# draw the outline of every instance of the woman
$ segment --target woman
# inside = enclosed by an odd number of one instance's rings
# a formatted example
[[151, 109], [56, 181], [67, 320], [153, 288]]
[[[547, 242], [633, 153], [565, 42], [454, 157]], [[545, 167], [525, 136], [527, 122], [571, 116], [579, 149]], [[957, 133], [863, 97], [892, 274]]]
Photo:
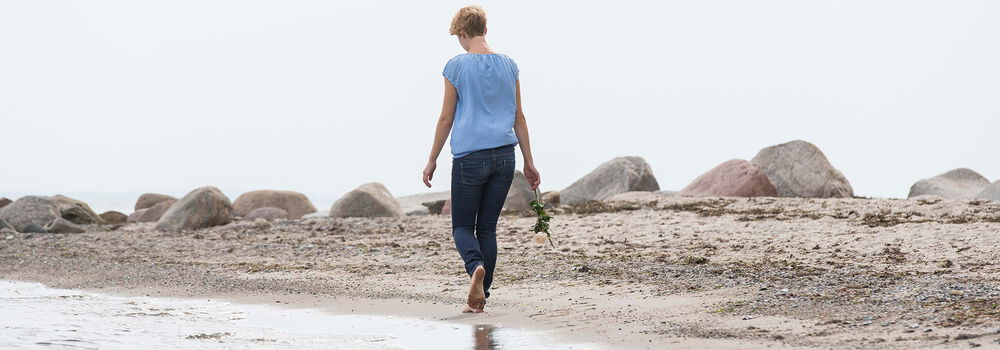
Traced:
[[423, 175], [424, 184], [430, 188], [439, 155], [450, 130], [453, 159], [451, 199], [453, 235], [456, 247], [464, 262], [466, 271], [471, 277], [467, 305], [463, 312], [483, 312], [493, 277], [497, 254], [496, 225], [513, 177], [515, 166], [514, 146], [519, 144], [525, 162], [523, 170], [532, 190], [540, 185], [540, 176], [533, 163], [527, 127], [521, 105], [517, 65], [508, 56], [494, 52], [485, 41], [486, 19], [484, 10], [476, 5], [459, 9], [452, 21], [450, 35], [456, 35], [461, 46], [467, 53], [456, 56], [447, 63], [443, 71], [445, 88], [443, 107], [438, 121], [431, 153]]

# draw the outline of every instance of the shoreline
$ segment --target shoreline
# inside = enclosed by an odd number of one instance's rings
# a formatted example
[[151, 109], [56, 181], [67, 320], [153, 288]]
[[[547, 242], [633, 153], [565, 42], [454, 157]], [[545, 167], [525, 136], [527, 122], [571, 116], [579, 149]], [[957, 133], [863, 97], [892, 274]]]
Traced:
[[978, 201], [757, 198], [679, 198], [651, 193], [629, 201], [596, 203], [557, 210], [553, 223], [559, 250], [531, 243], [530, 225], [535, 218], [515, 214], [502, 216], [498, 236], [501, 247], [497, 278], [486, 314], [460, 314], [468, 281], [448, 234], [450, 219], [437, 215], [401, 219], [312, 219], [277, 221], [264, 227], [246, 223], [181, 233], [153, 231], [149, 225], [128, 225], [114, 231], [67, 235], [20, 235], [0, 243], [0, 279], [40, 282], [49, 286], [125, 295], [213, 298], [296, 307], [316, 307], [335, 312], [403, 316], [466, 323], [499, 323], [506, 327], [549, 330], [555, 339], [595, 344], [608, 348], [650, 349], [669, 348], [963, 348], [1000, 342], [1000, 311], [994, 303], [1000, 300], [1000, 271], [993, 248], [1000, 246], [1000, 204]]

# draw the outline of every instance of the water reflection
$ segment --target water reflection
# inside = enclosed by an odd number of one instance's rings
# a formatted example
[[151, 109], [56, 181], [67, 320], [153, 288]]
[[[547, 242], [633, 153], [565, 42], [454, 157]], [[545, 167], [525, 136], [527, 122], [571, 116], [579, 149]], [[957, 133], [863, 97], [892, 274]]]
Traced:
[[474, 350], [492, 350], [499, 349], [499, 347], [494, 339], [493, 334], [495, 326], [483, 324], [474, 326]]

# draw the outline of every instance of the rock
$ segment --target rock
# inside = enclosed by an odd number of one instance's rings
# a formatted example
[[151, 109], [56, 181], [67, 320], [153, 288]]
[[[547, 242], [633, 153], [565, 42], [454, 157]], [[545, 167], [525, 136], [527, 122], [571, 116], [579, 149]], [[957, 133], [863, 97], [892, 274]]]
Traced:
[[1000, 179], [984, 189], [983, 191], [976, 195], [976, 198], [985, 200], [1000, 201]]
[[258, 208], [251, 211], [245, 216], [241, 220], [248, 221], [254, 221], [258, 219], [268, 220], [287, 219], [291, 218], [288, 212], [280, 208], [270, 207], [265, 207], [261, 208]]
[[62, 218], [58, 218], [49, 223], [44, 229], [50, 233], [82, 233], [86, 231], [83, 228], [72, 222], [66, 219]]
[[139, 211], [137, 210], [149, 208], [163, 201], [170, 200], [177, 200], [177, 198], [168, 195], [153, 193], [145, 193], [140, 196], [137, 201], [135, 205], [134, 210]]
[[24, 229], [19, 230], [19, 232], [26, 233], [49, 233], [46, 229], [39, 225], [35, 224], [29, 224], [22, 228]]
[[655, 191], [655, 193], [666, 196], [671, 197], [675, 197], [679, 195], [679, 191], [661, 190], [659, 191]]
[[[5, 228], [0, 228], [0, 234], [8, 235], [12, 234], [17, 233], [14, 229], [7, 227], [3, 227]], [[6, 239], [13, 239], [13, 236], [8, 236], [6, 237], [10, 237]]]
[[[440, 215], [445, 203], [448, 200], [438, 200], [436, 201], [423, 203], [427, 210], [427, 213], [431, 215]], [[409, 213], [406, 215], [414, 215]]]
[[56, 219], [61, 217], [59, 209], [55, 202], [50, 197], [38, 196], [25, 196], [0, 209], [0, 218], [6, 221], [16, 230], [20, 232], [27, 232], [27, 225], [35, 225], [39, 229]]
[[233, 211], [236, 216], [246, 216], [255, 209], [268, 207], [281, 209], [287, 212], [287, 218], [294, 219], [299, 219], [304, 215], [316, 212], [317, 210], [308, 198], [304, 194], [291, 191], [265, 190], [258, 190], [241, 194], [233, 203]]
[[116, 211], [108, 211], [100, 214], [101, 219], [107, 224], [121, 224], [126, 223], [128, 216], [120, 212]]
[[0, 197], [0, 208], [2, 208], [7, 205], [13, 202], [9, 199], [5, 197]]
[[628, 192], [617, 194], [604, 199], [605, 202], [621, 201], [630, 202], [648, 202], [660, 200], [664, 195], [657, 193], [659, 192], [641, 191], [632, 191]]
[[990, 186], [990, 181], [986, 178], [972, 170], [965, 168], [957, 168], [928, 179], [923, 179], [916, 182], [911, 186], [908, 197], [914, 197], [924, 195], [935, 195], [947, 199], [972, 199], [985, 190]]
[[211, 186], [205, 186], [192, 191], [173, 204], [156, 224], [156, 229], [169, 231], [184, 230], [190, 230], [228, 224], [232, 219], [232, 206], [229, 200], [218, 188]]
[[103, 219], [84, 202], [61, 195], [56, 195], [52, 197], [53, 200], [59, 208], [61, 217], [73, 223], [82, 225], [93, 224], [99, 224], [103, 223]]
[[443, 191], [441, 192], [437, 192], [423, 193], [405, 196], [396, 199], [405, 215], [425, 215], [432, 214], [424, 204], [424, 203], [433, 202], [450, 199], [450, 191]]
[[764, 172], [781, 197], [832, 198], [846, 198], [853, 197], [853, 190], [850, 184], [843, 174], [832, 166], [819, 148], [809, 142], [797, 140], [764, 148], [750, 161]]
[[527, 180], [525, 175], [521, 171], [517, 170], [513, 176], [513, 180], [505, 200], [503, 209], [514, 211], [528, 211], [532, 210], [529, 202], [535, 199], [534, 190], [530, 189], [530, 185]]
[[145, 212], [149, 210], [148, 208], [144, 209], [141, 209], [137, 210], [128, 216], [126, 223], [136, 223], [141, 222], [138, 220], [142, 217]]
[[442, 205], [441, 215], [451, 215], [451, 200], [449, 199], [444, 201], [446, 202]]
[[603, 200], [613, 195], [631, 191], [654, 191], [659, 190], [659, 185], [653, 174], [650, 166], [640, 157], [631, 156], [629, 157], [618, 157], [604, 163], [560, 192], [561, 205], [570, 205], [585, 202], [589, 200]]
[[555, 207], [560, 206], [560, 191], [548, 191], [543, 193], [542, 194], [542, 201], [546, 208]]
[[155, 222], [159, 221], [162, 217], [178, 200], [169, 199], [168, 200], [162, 201], [156, 204], [151, 207], [141, 210], [142, 214], [137, 217], [135, 222]]
[[404, 215], [400, 206], [387, 189], [381, 183], [369, 183], [361, 186], [346, 194], [335, 202], [332, 206], [330, 212], [330, 217], [401, 217]]
[[322, 211], [320, 212], [312, 213], [304, 215], [301, 219], [320, 218], [328, 218], [329, 216], [329, 212], [327, 211]]
[[[253, 222], [253, 227], [259, 229], [265, 230], [271, 228], [271, 225], [266, 218], [256, 218]], [[279, 210], [281, 210], [280, 207]], [[262, 209], [264, 208], [259, 208]]]
[[11, 230], [16, 232], [16, 229], [6, 221], [2, 219], [0, 219], [0, 230], [7, 229]]
[[777, 191], [764, 172], [751, 162], [740, 159], [734, 159], [722, 163], [701, 175], [679, 192], [681, 196], [708, 196], [731, 197], [755, 197], [760, 196], [777, 197]]

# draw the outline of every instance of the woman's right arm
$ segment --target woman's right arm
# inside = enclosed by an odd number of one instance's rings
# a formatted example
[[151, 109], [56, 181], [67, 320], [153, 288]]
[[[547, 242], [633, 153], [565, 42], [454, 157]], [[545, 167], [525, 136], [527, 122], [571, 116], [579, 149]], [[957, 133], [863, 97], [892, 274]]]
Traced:
[[445, 87], [444, 98], [441, 114], [438, 120], [433, 143], [428, 162], [423, 172], [423, 181], [428, 188], [432, 187], [430, 182], [433, 178], [433, 174], [436, 169], [436, 161], [451, 130], [453, 123], [455, 110], [457, 102], [457, 91], [448, 79], [444, 78]]

